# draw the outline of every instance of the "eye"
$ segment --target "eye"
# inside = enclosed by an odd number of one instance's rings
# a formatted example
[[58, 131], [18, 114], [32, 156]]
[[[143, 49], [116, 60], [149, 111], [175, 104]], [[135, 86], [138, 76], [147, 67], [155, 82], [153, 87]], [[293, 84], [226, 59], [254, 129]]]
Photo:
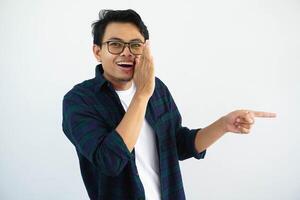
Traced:
[[122, 47], [122, 43], [118, 42], [110, 42], [109, 45], [114, 48], [118, 48]]
[[131, 44], [131, 48], [140, 48], [142, 46], [141, 43], [131, 43], [130, 46]]

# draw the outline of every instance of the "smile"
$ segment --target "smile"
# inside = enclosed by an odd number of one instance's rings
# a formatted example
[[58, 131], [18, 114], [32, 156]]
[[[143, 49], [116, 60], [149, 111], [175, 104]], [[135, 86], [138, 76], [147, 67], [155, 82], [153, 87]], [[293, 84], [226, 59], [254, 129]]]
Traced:
[[117, 65], [121, 67], [128, 68], [130, 68], [134, 66], [134, 62], [118, 62]]

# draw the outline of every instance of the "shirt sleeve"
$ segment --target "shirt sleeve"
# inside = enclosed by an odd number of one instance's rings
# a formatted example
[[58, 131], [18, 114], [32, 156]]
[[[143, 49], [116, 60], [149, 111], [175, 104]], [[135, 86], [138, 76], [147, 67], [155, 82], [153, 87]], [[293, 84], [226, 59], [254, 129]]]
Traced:
[[179, 160], [184, 160], [193, 157], [197, 159], [201, 159], [205, 158], [206, 150], [201, 151], [203, 152], [198, 153], [195, 147], [195, 138], [197, 133], [200, 128], [196, 129], [190, 129], [186, 127], [182, 126], [182, 120], [181, 115], [171, 94], [167, 87], [168, 86], [165, 86], [167, 94], [171, 112], [173, 113], [173, 118], [176, 140], [177, 151], [179, 158]]
[[131, 154], [119, 133], [115, 130], [107, 130], [107, 126], [99, 115], [92, 106], [84, 104], [80, 98], [77, 99], [64, 97], [63, 102], [63, 131], [79, 152], [90, 161], [93, 165], [99, 169], [99, 171], [109, 176], [117, 176], [123, 169], [129, 160], [133, 158], [133, 154]]
[[184, 160], [193, 157], [197, 159], [202, 159], [205, 157], [206, 151], [207, 150], [203, 150], [203, 151], [198, 153], [195, 147], [195, 138], [198, 130], [201, 130], [199, 129], [190, 129], [186, 127], [183, 127], [179, 125], [177, 127], [176, 133], [176, 137], [177, 151], [179, 156], [179, 160]]

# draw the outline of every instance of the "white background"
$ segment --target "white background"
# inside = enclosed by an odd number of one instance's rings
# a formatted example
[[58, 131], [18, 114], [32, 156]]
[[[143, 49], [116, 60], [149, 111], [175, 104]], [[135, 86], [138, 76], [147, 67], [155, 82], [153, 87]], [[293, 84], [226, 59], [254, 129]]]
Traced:
[[80, 173], [78, 160], [74, 148], [64, 135], [61, 128], [62, 114], [62, 97], [73, 85], [93, 77], [96, 64], [92, 51], [91, 23], [97, 19], [99, 10], [104, 8], [121, 9], [133, 8], [138, 12], [148, 27], [157, 76], [167, 84], [182, 114], [184, 125], [191, 128], [204, 127], [231, 111], [242, 108], [275, 112], [279, 116], [275, 119], [257, 119], [250, 135], [227, 134], [209, 148], [205, 159], [199, 161], [192, 159], [181, 162], [181, 166], [187, 200], [224, 200], [293, 200], [300, 199], [300, 135], [299, 127], [300, 99], [300, 1], [284, 0], [172, 1], [72, 1], [44, 1], [0, 0], [0, 87], [1, 91], [0, 106], [1, 135], [0, 144], [0, 200], [50, 200], [54, 199], [71, 200], [88, 199]]

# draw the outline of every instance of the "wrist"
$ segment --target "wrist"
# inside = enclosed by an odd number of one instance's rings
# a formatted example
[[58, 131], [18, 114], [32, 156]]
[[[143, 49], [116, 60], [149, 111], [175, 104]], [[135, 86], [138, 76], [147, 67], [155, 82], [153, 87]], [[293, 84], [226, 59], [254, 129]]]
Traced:
[[220, 118], [217, 122], [218, 122], [218, 126], [221, 132], [224, 134], [228, 132], [226, 124], [226, 119], [224, 116]]
[[148, 102], [150, 98], [149, 96], [141, 94], [141, 93], [136, 92], [133, 98], [135, 100], [141, 102], [148, 103]]

